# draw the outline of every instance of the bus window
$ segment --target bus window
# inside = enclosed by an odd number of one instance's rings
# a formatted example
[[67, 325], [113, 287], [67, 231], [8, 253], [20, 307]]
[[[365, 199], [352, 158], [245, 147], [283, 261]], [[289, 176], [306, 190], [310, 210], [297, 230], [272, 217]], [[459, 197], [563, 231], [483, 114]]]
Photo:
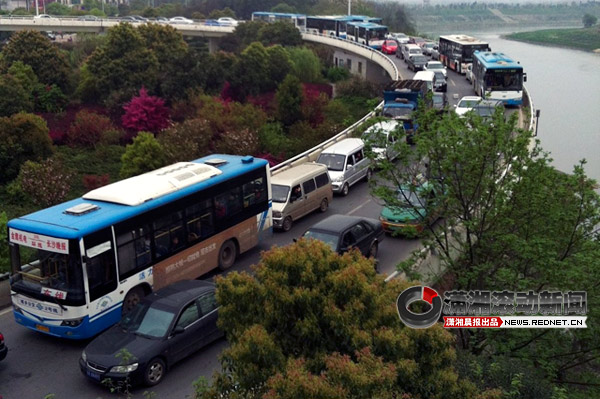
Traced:
[[194, 242], [199, 239], [209, 237], [214, 231], [213, 212], [212, 201], [210, 200], [204, 200], [186, 208], [186, 220], [188, 236], [188, 242]]
[[[84, 238], [84, 242], [86, 251], [86, 267], [89, 290], [90, 300], [91, 302], [113, 291], [117, 288], [116, 268], [114, 256], [114, 251], [112, 243], [112, 235], [110, 229], [106, 229], [92, 234]], [[150, 261], [149, 250], [148, 251], [148, 262]]]
[[119, 275], [120, 279], [126, 278], [150, 264], [151, 260], [151, 252], [149, 228], [146, 225], [135, 228], [131, 228], [120, 233], [117, 233], [117, 248], [119, 263]]
[[177, 211], [160, 218], [153, 224], [154, 230], [154, 241], [156, 249], [156, 257], [158, 258], [163, 257], [180, 249], [185, 245], [182, 211]]

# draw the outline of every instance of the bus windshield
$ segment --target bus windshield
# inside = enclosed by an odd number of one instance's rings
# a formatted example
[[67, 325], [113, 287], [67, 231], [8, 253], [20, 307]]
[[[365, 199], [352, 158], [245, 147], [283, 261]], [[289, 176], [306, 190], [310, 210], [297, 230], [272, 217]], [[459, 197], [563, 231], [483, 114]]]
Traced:
[[488, 70], [485, 75], [486, 86], [487, 90], [514, 91], [522, 90], [522, 76], [520, 71], [508, 69], [500, 69], [496, 70]]
[[68, 305], [80, 305], [85, 303], [82, 268], [77, 244], [74, 240], [69, 247], [74, 249], [77, 253], [63, 254], [40, 249], [36, 249], [21, 245], [11, 244], [11, 257], [13, 271], [11, 289], [18, 293], [25, 293], [40, 299], [47, 299], [51, 297]]

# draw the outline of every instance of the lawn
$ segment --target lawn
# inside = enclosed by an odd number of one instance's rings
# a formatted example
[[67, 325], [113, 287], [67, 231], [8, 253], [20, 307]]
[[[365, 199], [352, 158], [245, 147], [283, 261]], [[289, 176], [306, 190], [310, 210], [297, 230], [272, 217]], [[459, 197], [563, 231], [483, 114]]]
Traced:
[[600, 49], [600, 28], [596, 26], [589, 28], [561, 29], [550, 29], [527, 32], [514, 33], [506, 36], [508, 39], [532, 43], [558, 46], [591, 51], [593, 50]]

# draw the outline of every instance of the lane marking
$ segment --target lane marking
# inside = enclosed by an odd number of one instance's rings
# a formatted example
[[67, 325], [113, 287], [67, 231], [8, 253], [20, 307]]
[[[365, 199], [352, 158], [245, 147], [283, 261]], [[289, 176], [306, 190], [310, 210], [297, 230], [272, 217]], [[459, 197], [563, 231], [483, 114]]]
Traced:
[[361, 204], [349, 211], [348, 214], [352, 214], [361, 208], [366, 205], [370, 202], [370, 199], [368, 199]]
[[12, 307], [13, 306], [9, 307], [4, 310], [0, 311], [0, 316], [2, 316], [11, 312], [13, 311]]

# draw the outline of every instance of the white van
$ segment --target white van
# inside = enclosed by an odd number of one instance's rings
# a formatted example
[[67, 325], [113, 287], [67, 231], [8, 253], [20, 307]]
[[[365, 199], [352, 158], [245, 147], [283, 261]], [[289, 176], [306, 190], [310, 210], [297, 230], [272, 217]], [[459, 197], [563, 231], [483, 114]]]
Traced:
[[327, 210], [333, 196], [331, 181], [328, 174], [327, 165], [309, 162], [282, 171], [271, 176], [273, 219], [273, 226], [286, 232], [290, 230], [294, 221], [317, 209], [323, 212]]
[[435, 73], [434, 72], [430, 70], [425, 70], [427, 71], [420, 71], [415, 74], [412, 79], [415, 80], [419, 80], [427, 82], [427, 87], [430, 92], [433, 92], [434, 90]]
[[344, 196], [348, 194], [350, 185], [351, 186], [362, 179], [370, 180], [372, 173], [369, 160], [365, 157], [364, 150], [364, 142], [358, 138], [347, 138], [323, 150], [316, 162], [327, 165], [329, 175], [332, 181], [333, 191]]
[[421, 47], [415, 44], [403, 44], [401, 47], [400, 55], [402, 59], [406, 62], [407, 62], [408, 57], [415, 55], [423, 55]]
[[386, 159], [392, 161], [398, 156], [399, 152], [395, 147], [396, 140], [405, 139], [406, 135], [402, 121], [390, 119], [378, 122], [371, 126], [363, 133], [362, 138], [365, 143], [370, 146], [372, 151], [376, 157], [376, 161], [382, 161]]

